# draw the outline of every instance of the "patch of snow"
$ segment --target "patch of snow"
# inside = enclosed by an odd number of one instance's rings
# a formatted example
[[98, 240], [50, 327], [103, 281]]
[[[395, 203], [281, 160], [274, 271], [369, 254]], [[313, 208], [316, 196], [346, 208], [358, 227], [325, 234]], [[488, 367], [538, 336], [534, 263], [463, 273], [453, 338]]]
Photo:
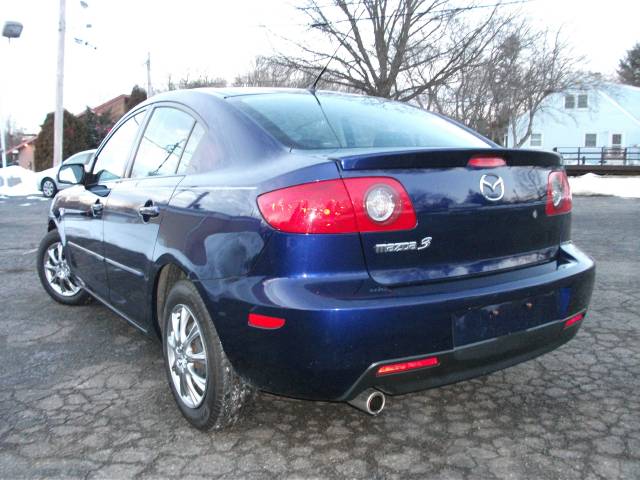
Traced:
[[36, 195], [39, 193], [36, 185], [37, 177], [36, 173], [16, 165], [5, 168], [0, 168], [0, 196], [10, 196], [8, 197], [19, 196]]
[[640, 198], [640, 176], [631, 176], [627, 177], [623, 176], [602, 176], [590, 173], [584, 175], [575, 177], [569, 177], [569, 181], [573, 195], [597, 195], [616, 196], [626, 198]]

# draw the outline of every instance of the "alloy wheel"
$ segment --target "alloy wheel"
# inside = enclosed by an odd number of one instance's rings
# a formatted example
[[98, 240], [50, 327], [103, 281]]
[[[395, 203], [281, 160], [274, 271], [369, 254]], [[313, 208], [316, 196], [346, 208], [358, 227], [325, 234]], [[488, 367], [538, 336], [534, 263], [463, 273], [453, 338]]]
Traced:
[[192, 311], [185, 304], [177, 304], [171, 311], [171, 316], [166, 333], [167, 354], [168, 366], [174, 387], [184, 405], [190, 408], [196, 408], [202, 403], [206, 393], [207, 385], [207, 354], [199, 323]]
[[55, 190], [55, 186], [51, 180], [47, 180], [42, 184], [42, 188], [43, 194], [47, 197], [52, 197], [54, 194]]
[[62, 244], [59, 242], [55, 242], [48, 247], [43, 260], [44, 264], [44, 272], [49, 286], [57, 293], [65, 297], [70, 297], [76, 295], [81, 289], [75, 281], [72, 275], [68, 264], [64, 255]]

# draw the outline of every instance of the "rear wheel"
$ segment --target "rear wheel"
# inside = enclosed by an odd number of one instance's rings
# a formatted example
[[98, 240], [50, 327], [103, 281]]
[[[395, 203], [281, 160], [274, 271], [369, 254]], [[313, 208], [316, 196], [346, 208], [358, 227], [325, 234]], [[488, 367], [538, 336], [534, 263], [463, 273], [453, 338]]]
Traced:
[[187, 280], [180, 280], [172, 287], [166, 300], [163, 317], [163, 344], [166, 370], [169, 384], [177, 404], [184, 417], [195, 427], [202, 430], [214, 429], [218, 430], [232, 425], [237, 421], [244, 406], [254, 396], [255, 390], [236, 374], [225, 354], [210, 316], [195, 286]]
[[44, 197], [51, 198], [56, 195], [57, 189], [55, 182], [50, 178], [44, 178], [41, 184], [41, 189], [43, 193]]
[[80, 287], [79, 283], [71, 272], [65, 256], [62, 244], [57, 230], [52, 230], [45, 235], [41, 242], [38, 251], [37, 262], [37, 268], [40, 280], [44, 288], [51, 297], [58, 302], [67, 305], [79, 305], [88, 303], [91, 299], [90, 295]]

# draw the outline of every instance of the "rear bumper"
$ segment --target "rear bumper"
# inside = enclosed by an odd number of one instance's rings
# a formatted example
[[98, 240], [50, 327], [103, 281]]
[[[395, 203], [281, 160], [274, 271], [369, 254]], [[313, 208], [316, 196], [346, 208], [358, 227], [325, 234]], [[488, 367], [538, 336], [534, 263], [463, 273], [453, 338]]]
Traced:
[[372, 386], [389, 394], [400, 394], [432, 388], [474, 378], [524, 362], [556, 349], [573, 338], [580, 327], [581, 322], [565, 329], [565, 320], [560, 320], [522, 331], [483, 341], [469, 346], [465, 346], [448, 351], [433, 353], [429, 356], [437, 356], [439, 362], [437, 366], [413, 371], [381, 376], [376, 376], [379, 366], [386, 364], [414, 360], [419, 357], [398, 359], [372, 364], [345, 395], [345, 399], [351, 399], [360, 392]]
[[[367, 387], [375, 387], [392, 394], [420, 390], [475, 377], [519, 363], [554, 349], [573, 338], [580, 324], [563, 330], [562, 319], [587, 309], [593, 288], [595, 269], [593, 261], [572, 244], [564, 244], [556, 262], [482, 277], [391, 289], [382, 288], [366, 275], [354, 275], [302, 278], [277, 278], [249, 277], [233, 280], [209, 280], [198, 284], [212, 315], [225, 352], [238, 373], [259, 388], [277, 394], [319, 400], [348, 400]], [[437, 367], [376, 378], [378, 365], [437, 354], [441, 362]], [[285, 318], [285, 326], [276, 330], [263, 330], [248, 326], [247, 319], [249, 312]], [[484, 330], [475, 319], [496, 307], [506, 306], [498, 324]], [[514, 311], [517, 306], [532, 304], [532, 311], [525, 320]]]

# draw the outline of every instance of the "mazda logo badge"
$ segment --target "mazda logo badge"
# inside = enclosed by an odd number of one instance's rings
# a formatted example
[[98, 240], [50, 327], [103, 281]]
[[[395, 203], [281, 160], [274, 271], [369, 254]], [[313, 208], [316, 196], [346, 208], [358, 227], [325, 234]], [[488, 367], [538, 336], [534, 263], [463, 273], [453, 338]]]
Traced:
[[494, 174], [483, 174], [480, 180], [480, 191], [485, 198], [492, 202], [500, 201], [503, 197], [505, 192], [504, 182], [500, 176]]

